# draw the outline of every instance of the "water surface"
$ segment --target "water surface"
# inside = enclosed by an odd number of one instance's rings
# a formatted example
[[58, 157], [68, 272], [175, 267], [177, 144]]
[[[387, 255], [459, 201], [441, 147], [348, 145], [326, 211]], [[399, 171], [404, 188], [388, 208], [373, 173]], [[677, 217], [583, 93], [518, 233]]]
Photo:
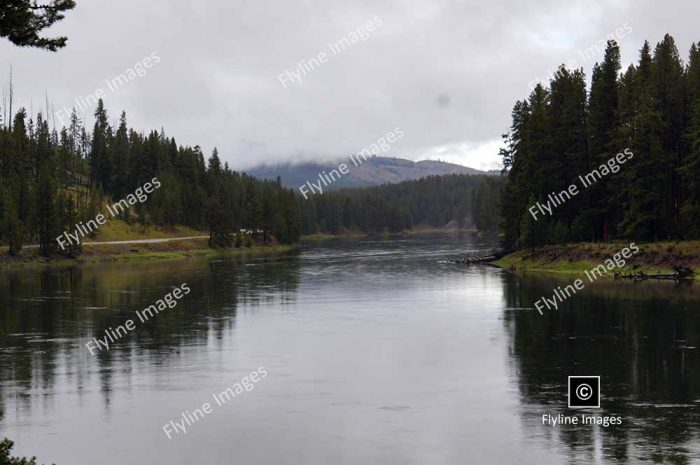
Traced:
[[[387, 241], [327, 242], [305, 245], [300, 252], [279, 256], [206, 260], [200, 259], [131, 264], [103, 264], [37, 271], [17, 270], [0, 274], [0, 435], [14, 439], [16, 455], [37, 455], [41, 462], [69, 465], [142, 463], [281, 464], [629, 463], [644, 460], [668, 463], [690, 463], [700, 460], [700, 378], [697, 348], [700, 343], [700, 292], [695, 285], [605, 282], [589, 286], [554, 312], [536, 313], [533, 302], [571, 279], [512, 274], [495, 268], [450, 265], [443, 260], [454, 253], [486, 248], [470, 236], [437, 237]], [[603, 399], [597, 414], [622, 416], [622, 426], [546, 426], [541, 421], [542, 414], [581, 414], [567, 408], [567, 375], [601, 375]], [[185, 282], [192, 293], [101, 353], [91, 355], [84, 343], [121, 323]], [[268, 372], [250, 392], [243, 392], [169, 440], [161, 428], [186, 410], [192, 411], [261, 366]]]

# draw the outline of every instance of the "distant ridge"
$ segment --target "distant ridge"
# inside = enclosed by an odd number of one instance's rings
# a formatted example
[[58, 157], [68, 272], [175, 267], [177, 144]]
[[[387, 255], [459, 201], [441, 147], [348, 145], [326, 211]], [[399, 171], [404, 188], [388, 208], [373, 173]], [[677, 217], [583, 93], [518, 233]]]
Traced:
[[308, 181], [314, 182], [318, 180], [318, 174], [322, 171], [328, 172], [333, 169], [337, 169], [339, 164], [345, 162], [349, 167], [349, 172], [327, 188], [334, 191], [335, 189], [365, 187], [389, 183], [395, 183], [422, 178], [432, 175], [467, 174], [494, 175], [498, 173], [491, 171], [487, 172], [455, 164], [438, 161], [426, 160], [416, 162], [409, 160], [397, 158], [375, 156], [368, 159], [358, 166], [354, 166], [348, 159], [331, 162], [308, 162], [295, 164], [290, 163], [257, 166], [245, 172], [258, 178], [275, 179], [279, 176], [284, 186], [293, 188], [297, 188]]

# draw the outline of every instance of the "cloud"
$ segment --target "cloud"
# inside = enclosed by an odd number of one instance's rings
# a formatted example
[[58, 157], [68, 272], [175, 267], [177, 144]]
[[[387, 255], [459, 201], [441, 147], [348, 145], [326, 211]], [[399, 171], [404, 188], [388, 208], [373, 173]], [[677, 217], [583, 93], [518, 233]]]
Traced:
[[[418, 158], [440, 157], [479, 168], [497, 166], [500, 135], [509, 128], [512, 104], [529, 93], [528, 83], [569, 60], [627, 22], [634, 31], [621, 40], [624, 63], [634, 60], [644, 40], [659, 41], [667, 31], [674, 35], [684, 57], [692, 40], [698, 40], [696, 22], [700, 9], [698, 2], [678, 1], [661, 9], [650, 0], [570, 1], [539, 0], [534, 2], [439, 0], [282, 1], [164, 0], [78, 0], [78, 7], [50, 32], [69, 35], [69, 47], [55, 54], [13, 47], [6, 41], [0, 42], [3, 63], [13, 66], [18, 101], [36, 112], [44, 107], [44, 92], [57, 109], [104, 86], [104, 82], [155, 51], [163, 59], [158, 65], [105, 98], [113, 122], [124, 109], [131, 125], [144, 131], [163, 128], [181, 144], [200, 145], [208, 152], [215, 146], [233, 168], [243, 169], [265, 162], [340, 157], [357, 151], [398, 125], [406, 135], [392, 147], [392, 155]], [[305, 75], [301, 83], [283, 88], [277, 76], [329, 48], [328, 43], [340, 40], [375, 17], [383, 23], [366, 40], [358, 42]], [[580, 64], [590, 73], [593, 60]], [[664, 24], [673, 24], [673, 30], [666, 31]]]
[[420, 155], [420, 159], [435, 160], [458, 164], [482, 170], [500, 170], [502, 165], [498, 159], [492, 155], [498, 154], [499, 149], [502, 145], [502, 138], [475, 143], [465, 142], [445, 145], [434, 147], [424, 152]]

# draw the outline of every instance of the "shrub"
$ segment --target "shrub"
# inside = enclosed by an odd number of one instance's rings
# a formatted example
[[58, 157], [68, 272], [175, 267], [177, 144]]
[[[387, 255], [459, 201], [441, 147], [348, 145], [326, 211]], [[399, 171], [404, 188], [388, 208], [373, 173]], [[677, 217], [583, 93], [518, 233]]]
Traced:
[[31, 459], [15, 457], [10, 457], [10, 452], [14, 444], [14, 442], [6, 438], [0, 441], [0, 465], [37, 465], [36, 457], [32, 457]]

